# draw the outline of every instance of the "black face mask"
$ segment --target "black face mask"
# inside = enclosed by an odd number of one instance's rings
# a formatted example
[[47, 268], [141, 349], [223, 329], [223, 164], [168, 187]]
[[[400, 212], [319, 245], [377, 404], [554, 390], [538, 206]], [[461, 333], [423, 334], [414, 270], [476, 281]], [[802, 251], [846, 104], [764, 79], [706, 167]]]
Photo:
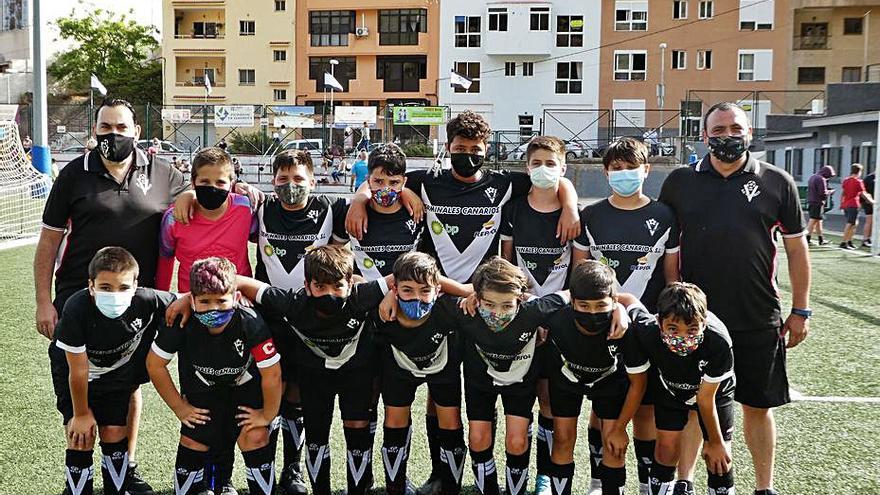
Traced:
[[312, 296], [311, 300], [315, 308], [320, 312], [326, 315], [333, 315], [339, 312], [345, 305], [347, 298], [338, 296], [331, 294], [327, 294], [320, 296]]
[[575, 321], [588, 331], [594, 333], [606, 334], [610, 331], [612, 320], [612, 311], [601, 313], [591, 313], [576, 311], [574, 311], [574, 315]]
[[745, 138], [741, 136], [729, 136], [727, 137], [710, 137], [708, 140], [708, 146], [713, 156], [725, 163], [734, 163], [744, 155], [748, 148]]
[[461, 177], [471, 177], [477, 173], [483, 165], [484, 157], [483, 155], [470, 154], [466, 153], [451, 153], [450, 158], [453, 170]]
[[204, 185], [195, 186], [195, 188], [198, 204], [208, 210], [215, 210], [221, 207], [226, 202], [229, 192], [228, 190], [216, 188], [216, 187]]
[[134, 137], [121, 135], [114, 133], [108, 133], [110, 134], [96, 135], [97, 149], [104, 158], [111, 162], [119, 163], [127, 159], [134, 152]]

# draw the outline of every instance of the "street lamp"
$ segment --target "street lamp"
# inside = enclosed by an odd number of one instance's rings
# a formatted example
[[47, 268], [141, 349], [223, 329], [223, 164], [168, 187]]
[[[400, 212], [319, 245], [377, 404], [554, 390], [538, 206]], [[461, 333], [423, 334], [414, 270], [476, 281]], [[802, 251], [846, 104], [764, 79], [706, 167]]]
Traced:
[[661, 53], [660, 82], [657, 86], [657, 101], [660, 112], [659, 138], [662, 140], [663, 134], [664, 112], [665, 96], [665, 63], [666, 59], [665, 56], [667, 45], [666, 43], [660, 43], [659, 46]]

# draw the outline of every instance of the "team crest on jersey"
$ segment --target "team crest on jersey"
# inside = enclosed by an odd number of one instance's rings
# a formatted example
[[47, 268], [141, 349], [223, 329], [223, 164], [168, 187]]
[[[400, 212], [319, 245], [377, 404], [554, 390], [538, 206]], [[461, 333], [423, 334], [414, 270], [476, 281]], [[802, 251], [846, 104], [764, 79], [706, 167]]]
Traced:
[[352, 319], [354, 318], [350, 319], [349, 320], [347, 324], [348, 328], [353, 329], [355, 328], [359, 325], [359, 321], [356, 319]]
[[435, 344], [439, 344], [442, 340], [443, 336], [444, 335], [440, 333], [436, 333], [431, 337], [431, 341]]
[[649, 218], [651, 219], [646, 220], [645, 225], [651, 235], [655, 234], [659, 226], [659, 222], [655, 219], [653, 218]]
[[531, 336], [532, 335], [528, 332], [524, 333], [522, 333], [519, 338], [519, 341], [522, 342], [526, 342], [530, 340]]
[[237, 352], [241, 358], [242, 356], [243, 358], [244, 350], [244, 344], [242, 340], [240, 339], [236, 339], [233, 343]]
[[137, 318], [131, 322], [131, 326], [136, 330], [140, 330], [143, 324], [143, 320], [141, 318]]
[[411, 219], [409, 219], [406, 223], [407, 228], [408, 228], [412, 235], [415, 231], [417, 227], [417, 226], [416, 222]]
[[489, 200], [490, 202], [494, 203], [497, 195], [497, 189], [493, 187], [487, 187], [484, 192], [486, 196]]
[[751, 203], [754, 198], [760, 194], [760, 190], [758, 185], [756, 181], [752, 180], [743, 185], [741, 191], [745, 196], [747, 200]]
[[708, 364], [708, 361], [704, 360], [699, 360], [698, 364], [698, 368], [702, 373], [703, 368]]
[[610, 353], [614, 354], [615, 353], [616, 353], [618, 348], [617, 345], [608, 345], [607, 347]]
[[306, 216], [310, 219], [317, 225], [319, 214], [320, 213], [316, 210], [311, 210], [309, 211], [308, 211]]
[[149, 178], [146, 174], [142, 173], [137, 176], [135, 181], [135, 185], [142, 190], [143, 194], [146, 195], [152, 186], [150, 182]]

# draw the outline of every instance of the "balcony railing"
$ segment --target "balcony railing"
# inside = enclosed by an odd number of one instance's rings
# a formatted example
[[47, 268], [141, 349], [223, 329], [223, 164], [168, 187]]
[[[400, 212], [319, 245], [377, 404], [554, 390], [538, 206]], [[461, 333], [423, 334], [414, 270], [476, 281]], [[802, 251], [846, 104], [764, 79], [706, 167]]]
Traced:
[[831, 48], [831, 36], [798, 36], [794, 38], [794, 43], [793, 45], [795, 50], [826, 50]]
[[[180, 81], [176, 81], [175, 85], [178, 87], [201, 87], [205, 85], [202, 79], [192, 79], [194, 80]], [[226, 87], [225, 82], [212, 82], [212, 88], [222, 87]]]
[[225, 33], [221, 33], [213, 34], [176, 34], [175, 39], [225, 39]]

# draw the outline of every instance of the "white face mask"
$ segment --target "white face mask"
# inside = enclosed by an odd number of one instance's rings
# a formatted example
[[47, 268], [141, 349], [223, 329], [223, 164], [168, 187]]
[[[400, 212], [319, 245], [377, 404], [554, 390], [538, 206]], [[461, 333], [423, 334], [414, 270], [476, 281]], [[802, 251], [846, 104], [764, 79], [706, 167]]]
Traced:
[[95, 303], [99, 311], [107, 317], [113, 319], [120, 317], [130, 306], [135, 290], [131, 290], [119, 292], [110, 292], [94, 291], [94, 295]]
[[539, 166], [534, 168], [530, 172], [530, 178], [533, 185], [540, 189], [549, 189], [557, 186], [561, 175], [561, 167], [557, 166], [553, 167]]

